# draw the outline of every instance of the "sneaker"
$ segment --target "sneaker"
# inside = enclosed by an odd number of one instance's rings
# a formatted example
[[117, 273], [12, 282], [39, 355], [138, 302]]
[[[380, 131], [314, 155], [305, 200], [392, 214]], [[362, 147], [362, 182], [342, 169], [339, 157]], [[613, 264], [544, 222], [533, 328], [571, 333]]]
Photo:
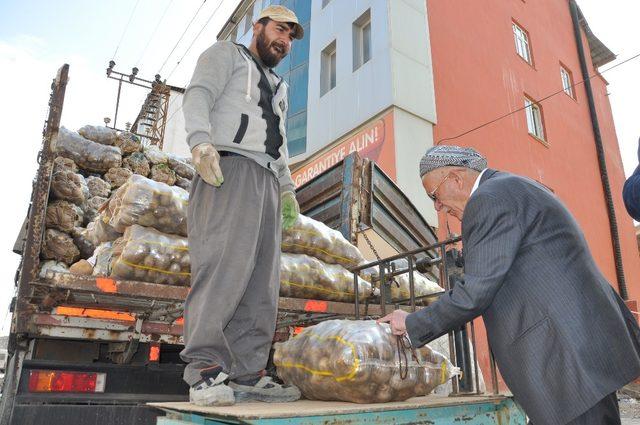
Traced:
[[222, 370], [220, 366], [215, 367], [206, 369], [201, 372], [202, 380], [191, 386], [189, 393], [191, 403], [200, 406], [229, 406], [235, 404], [234, 391], [223, 382], [229, 377]]
[[232, 388], [237, 402], [244, 402], [253, 400], [272, 403], [281, 402], [292, 402], [300, 399], [301, 395], [299, 389], [294, 386], [287, 385], [278, 383], [268, 376], [263, 376], [250, 381], [230, 381], [228, 386]]

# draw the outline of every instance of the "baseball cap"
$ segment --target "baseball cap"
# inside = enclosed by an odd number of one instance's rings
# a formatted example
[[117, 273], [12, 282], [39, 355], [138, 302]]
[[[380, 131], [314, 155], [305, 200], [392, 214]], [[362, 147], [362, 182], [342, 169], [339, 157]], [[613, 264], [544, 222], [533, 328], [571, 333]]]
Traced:
[[258, 20], [266, 17], [277, 22], [288, 23], [294, 24], [294, 33], [293, 35], [295, 39], [302, 39], [304, 35], [304, 31], [302, 26], [300, 25], [297, 17], [294, 12], [287, 8], [283, 6], [277, 5], [271, 5], [262, 10], [260, 14], [257, 19]]

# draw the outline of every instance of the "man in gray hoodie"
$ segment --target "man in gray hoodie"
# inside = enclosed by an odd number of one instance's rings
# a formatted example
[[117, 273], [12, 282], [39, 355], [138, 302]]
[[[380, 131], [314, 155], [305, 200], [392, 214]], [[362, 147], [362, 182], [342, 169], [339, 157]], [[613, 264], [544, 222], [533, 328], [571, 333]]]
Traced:
[[253, 37], [249, 48], [227, 41], [217, 42], [201, 55], [183, 100], [183, 107], [187, 137], [197, 172], [191, 188], [188, 211], [188, 235], [191, 263], [191, 289], [185, 304], [184, 341], [185, 347], [180, 356], [187, 364], [183, 377], [190, 386], [190, 401], [199, 405], [230, 405], [236, 401], [257, 400], [271, 402], [294, 401], [300, 397], [299, 389], [279, 383], [264, 375], [275, 329], [279, 291], [281, 230], [292, 225], [296, 220], [299, 210], [289, 169], [285, 121], [287, 106], [287, 84], [271, 70], [289, 53], [293, 40], [303, 38], [303, 29], [294, 13], [282, 6], [270, 6], [263, 10], [253, 28]]

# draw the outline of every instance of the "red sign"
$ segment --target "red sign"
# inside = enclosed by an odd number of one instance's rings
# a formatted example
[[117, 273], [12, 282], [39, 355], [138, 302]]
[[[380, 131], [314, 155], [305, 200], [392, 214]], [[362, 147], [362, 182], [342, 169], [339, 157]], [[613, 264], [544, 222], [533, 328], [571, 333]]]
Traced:
[[360, 156], [373, 160], [394, 180], [396, 176], [393, 122], [393, 112], [391, 111], [375, 120], [362, 130], [341, 142], [316, 158], [312, 157], [308, 163], [304, 164], [292, 173], [292, 178], [296, 188], [306, 183], [341, 161], [351, 153], [358, 152]]

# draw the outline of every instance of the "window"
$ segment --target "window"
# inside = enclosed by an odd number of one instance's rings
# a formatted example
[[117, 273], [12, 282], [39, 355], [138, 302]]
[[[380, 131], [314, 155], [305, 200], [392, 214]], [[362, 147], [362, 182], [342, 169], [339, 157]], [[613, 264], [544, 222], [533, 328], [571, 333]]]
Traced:
[[244, 18], [244, 26], [242, 31], [241, 32], [243, 36], [245, 34], [252, 28], [253, 24], [253, 14], [255, 5], [253, 2], [248, 8]]
[[327, 5], [331, 0], [322, 0], [322, 8], [326, 7]]
[[525, 98], [525, 107], [527, 123], [528, 133], [539, 139], [544, 141], [545, 140], [541, 108], [539, 104], [528, 98]]
[[359, 18], [353, 23], [353, 70], [356, 70], [371, 59], [371, 19], [370, 8]]
[[321, 64], [321, 96], [328, 92], [336, 86], [336, 42], [335, 40], [322, 51]]
[[574, 98], [573, 88], [573, 84], [571, 74], [566, 68], [561, 65], [560, 70], [562, 85], [564, 92], [571, 97]]
[[530, 64], [532, 64], [528, 35], [526, 31], [519, 26], [513, 22], [513, 28], [514, 36], [515, 40], [516, 50], [519, 56], [521, 56], [524, 60]]

